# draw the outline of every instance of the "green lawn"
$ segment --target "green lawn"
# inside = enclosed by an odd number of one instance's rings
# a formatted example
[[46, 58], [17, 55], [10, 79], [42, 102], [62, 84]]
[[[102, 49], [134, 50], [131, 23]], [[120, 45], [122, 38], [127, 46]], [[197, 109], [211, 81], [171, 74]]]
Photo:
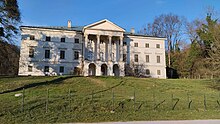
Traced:
[[[64, 76], [60, 77], [21, 77], [9, 78], [11, 77], [0, 78], [0, 123], [49, 123], [60, 122], [64, 123], [69, 122], [92, 122], [115, 121], [126, 121], [149, 120], [168, 120], [199, 119], [220, 119], [220, 107], [217, 100], [220, 100], [220, 93], [218, 90], [220, 85], [216, 82], [209, 80], [172, 79], [150, 79], [127, 77], [120, 78], [112, 77], [71, 77]], [[14, 94], [23, 92], [22, 88], [25, 88], [24, 107], [22, 112], [22, 97], [15, 97]], [[191, 101], [190, 108], [189, 107], [189, 102]]]

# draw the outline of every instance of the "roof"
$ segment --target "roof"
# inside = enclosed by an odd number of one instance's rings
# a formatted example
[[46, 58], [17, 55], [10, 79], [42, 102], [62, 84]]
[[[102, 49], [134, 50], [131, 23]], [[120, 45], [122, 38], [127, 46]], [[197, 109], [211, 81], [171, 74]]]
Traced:
[[144, 37], [148, 37], [161, 38], [167, 38], [165, 37], [161, 37], [149, 35], [140, 34], [134, 33], [134, 34], [130, 32], [125, 32], [124, 35], [138, 36]]
[[102, 19], [104, 20], [101, 20], [97, 22], [90, 24], [84, 27], [84, 29], [97, 25], [105, 22], [109, 23], [114, 26], [118, 28], [120, 30], [124, 32], [126, 32], [124, 31], [126, 30], [121, 27], [110, 21], [106, 19]]
[[74, 31], [78, 31], [82, 32], [82, 31], [84, 27], [85, 26], [74, 26], [70, 28], [69, 28], [65, 26], [20, 26], [20, 28], [26, 28], [24, 27], [29, 28], [38, 28], [49, 29], [62, 30]]

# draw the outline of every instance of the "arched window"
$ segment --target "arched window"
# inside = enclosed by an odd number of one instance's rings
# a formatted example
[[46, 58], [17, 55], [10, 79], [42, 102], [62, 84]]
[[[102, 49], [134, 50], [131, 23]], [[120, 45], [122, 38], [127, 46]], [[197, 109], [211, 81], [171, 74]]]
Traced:
[[150, 70], [148, 69], [146, 69], [146, 75], [150, 75]]

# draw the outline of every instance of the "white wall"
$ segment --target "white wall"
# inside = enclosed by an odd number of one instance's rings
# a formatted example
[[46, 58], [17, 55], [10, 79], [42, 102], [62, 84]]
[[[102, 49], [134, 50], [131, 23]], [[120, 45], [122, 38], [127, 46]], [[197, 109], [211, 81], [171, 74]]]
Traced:
[[[127, 54], [128, 59], [127, 63], [131, 63], [130, 64], [134, 63], [135, 65], [140, 64], [138, 65], [143, 65], [145, 70], [148, 69], [150, 70], [150, 76], [156, 78], [166, 78], [166, 69], [165, 50], [165, 39], [163, 38], [147, 37], [139, 36], [135, 36], [129, 35], [124, 39], [127, 41], [128, 49], [128, 56]], [[134, 62], [134, 55], [137, 54], [138, 56], [138, 62]], [[149, 63], [146, 62], [146, 55], [149, 55]], [[160, 56], [160, 63], [157, 63], [157, 56]], [[157, 75], [157, 70], [161, 70], [161, 74], [159, 75]], [[146, 48], [144, 44], [149, 43], [149, 48]], [[160, 44], [160, 48], [156, 48], [156, 44]], [[138, 47], [134, 47], [135, 42], [136, 43], [138, 43]]]

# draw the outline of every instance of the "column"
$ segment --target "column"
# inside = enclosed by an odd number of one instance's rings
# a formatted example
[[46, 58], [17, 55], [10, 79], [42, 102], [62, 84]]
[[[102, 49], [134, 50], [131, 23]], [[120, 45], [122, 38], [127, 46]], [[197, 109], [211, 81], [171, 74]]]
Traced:
[[116, 61], [119, 62], [120, 58], [120, 45], [119, 47], [120, 42], [119, 44], [120, 41], [119, 40], [115, 42], [116, 46], [116, 52], [115, 50], [116, 54]]
[[97, 46], [95, 47], [97, 47], [96, 60], [100, 60], [100, 35], [96, 35], [97, 39]]
[[119, 52], [120, 56], [119, 54], [119, 61], [123, 61], [123, 37], [120, 37], [120, 41]]
[[84, 35], [85, 39], [84, 47], [83, 51], [84, 55], [84, 59], [85, 59], [89, 58], [87, 57], [88, 53], [87, 49], [89, 48], [87, 48], [88, 44], [88, 34], [86, 34]]
[[108, 62], [109, 53], [108, 42], [109, 41], [105, 41], [105, 62]]
[[108, 55], [108, 61], [112, 61], [112, 41], [111, 43], [112, 39], [112, 36], [109, 36], [109, 40], [108, 45], [109, 43], [108, 48], [109, 46]]

